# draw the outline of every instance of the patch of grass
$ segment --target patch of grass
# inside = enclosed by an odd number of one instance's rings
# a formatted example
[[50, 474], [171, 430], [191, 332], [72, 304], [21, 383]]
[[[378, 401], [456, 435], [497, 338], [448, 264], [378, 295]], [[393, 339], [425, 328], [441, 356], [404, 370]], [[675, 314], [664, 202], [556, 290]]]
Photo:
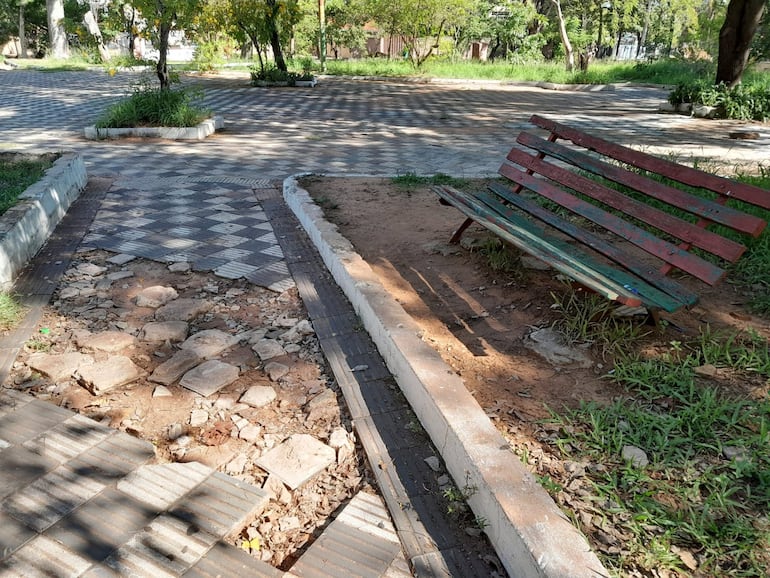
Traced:
[[[700, 378], [695, 369], [709, 362], [738, 377], [748, 371], [767, 379], [770, 375], [766, 340], [754, 335], [717, 335], [706, 329], [698, 338], [688, 342], [672, 342], [667, 350], [652, 356], [635, 356], [618, 359], [610, 378], [625, 387], [626, 394], [608, 405], [584, 402], [579, 408], [554, 416], [559, 433], [554, 445], [571, 459], [601, 465], [585, 469], [591, 495], [582, 498], [587, 504], [605, 504], [600, 510], [610, 526], [624, 538], [622, 547], [611, 553], [604, 549], [607, 564], [625, 573], [647, 573], [654, 569], [667, 568], [690, 575], [685, 561], [696, 562], [698, 575], [765, 576], [770, 560], [770, 523], [766, 515], [770, 502], [770, 399], [757, 400], [728, 394], [714, 381]], [[622, 459], [623, 446], [634, 446], [646, 452], [650, 463], [640, 467]], [[600, 531], [592, 524], [582, 523], [584, 532], [591, 535]]]
[[74, 55], [73, 57], [66, 59], [45, 58], [39, 59], [27, 58], [29, 59], [14, 59], [12, 62], [21, 69], [32, 69], [44, 72], [81, 71], [91, 68], [93, 64], [82, 58]]
[[30, 351], [37, 352], [49, 352], [52, 348], [52, 343], [37, 338], [33, 338], [25, 343], [25, 348]]
[[339, 204], [329, 198], [330, 197], [322, 196], [314, 199], [316, 204], [326, 211], [331, 211], [339, 209]]
[[210, 111], [201, 107], [200, 102], [203, 96], [202, 92], [186, 89], [170, 89], [162, 90], [158, 87], [147, 84], [141, 84], [129, 96], [111, 106], [95, 123], [96, 128], [121, 128], [143, 126], [158, 127], [162, 126], [173, 127], [188, 127], [195, 126], [210, 115]]
[[51, 156], [34, 157], [30, 155], [0, 154], [0, 214], [5, 213], [8, 209], [16, 204], [18, 197], [28, 187], [42, 178], [46, 170], [52, 166], [53, 160]]
[[25, 314], [25, 310], [14, 296], [6, 292], [0, 292], [0, 331], [7, 331], [15, 327]]
[[513, 275], [518, 278], [523, 278], [524, 274], [524, 270], [521, 264], [519, 252], [515, 248], [496, 237], [489, 237], [486, 241], [482, 243], [478, 250], [486, 259], [488, 266], [494, 271]]
[[[756, 313], [770, 318], [770, 225], [757, 239], [741, 240], [747, 247], [747, 251], [735, 265], [736, 279], [742, 286], [749, 289], [752, 295], [749, 304], [749, 308]], [[761, 166], [757, 175], [739, 175], [738, 180], [766, 189], [770, 191], [770, 168]], [[743, 204], [738, 208], [756, 215], [770, 222], [770, 211], [760, 209]]]
[[379, 58], [369, 58], [356, 60], [327, 60], [327, 74], [335, 75], [402, 77], [417, 76], [448, 78], [534, 82], [575, 83], [598, 84], [617, 82], [640, 82], [671, 85], [697, 80], [707, 74], [712, 77], [709, 63], [667, 59], [646, 63], [636, 63], [604, 61], [592, 63], [587, 72], [567, 72], [562, 62], [537, 60], [521, 62], [501, 61], [480, 62], [476, 61], [456, 61], [436, 58], [427, 61], [421, 69], [415, 70], [409, 62], [404, 60]]
[[390, 179], [393, 183], [408, 189], [413, 189], [422, 186], [439, 186], [441, 185], [462, 188], [468, 186], [469, 182], [467, 179], [457, 178], [441, 173], [437, 173], [433, 175], [425, 176], [420, 176], [413, 172], [407, 172]]
[[616, 317], [612, 314], [617, 305], [602, 296], [590, 292], [576, 291], [571, 284], [567, 284], [564, 291], [550, 294], [554, 302], [553, 309], [561, 315], [554, 324], [554, 328], [560, 332], [569, 344], [593, 344], [598, 347], [603, 358], [612, 355], [630, 343], [634, 343], [650, 334], [651, 330], [639, 324], [638, 319]]

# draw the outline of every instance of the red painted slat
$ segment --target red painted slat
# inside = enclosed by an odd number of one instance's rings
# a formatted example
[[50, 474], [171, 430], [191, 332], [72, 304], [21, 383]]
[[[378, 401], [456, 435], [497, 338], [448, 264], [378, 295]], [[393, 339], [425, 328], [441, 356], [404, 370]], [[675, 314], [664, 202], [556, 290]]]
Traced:
[[575, 213], [605, 228], [657, 257], [698, 278], [711, 285], [717, 283], [724, 275], [724, 270], [713, 264], [654, 236], [650, 233], [592, 204], [582, 200], [543, 180], [522, 172], [509, 165], [503, 165], [500, 170], [501, 174], [518, 184], [557, 203]]
[[687, 243], [700, 248], [731, 262], [735, 261], [745, 252], [745, 246], [653, 207], [566, 169], [541, 160], [517, 148], [513, 148], [506, 158], [518, 165], [577, 191], [665, 232]]
[[730, 198], [734, 198], [770, 210], [770, 192], [758, 187], [711, 174], [664, 159], [659, 158], [582, 132], [538, 115], [533, 115], [530, 119], [531, 123], [547, 130], [561, 138], [567, 139], [578, 145], [611, 157], [641, 169], [649, 171], [688, 185], [707, 189]]
[[727, 226], [736, 230], [756, 236], [761, 233], [766, 224], [762, 219], [702, 198], [668, 185], [663, 184], [644, 176], [604, 162], [584, 153], [545, 140], [523, 131], [517, 138], [517, 142], [552, 157], [626, 186], [702, 218]]

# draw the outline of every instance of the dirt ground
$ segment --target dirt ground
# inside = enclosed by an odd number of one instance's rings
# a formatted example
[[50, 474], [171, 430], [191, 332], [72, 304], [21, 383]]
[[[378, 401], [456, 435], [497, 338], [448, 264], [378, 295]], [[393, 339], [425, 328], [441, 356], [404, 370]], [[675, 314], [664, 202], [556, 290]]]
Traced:
[[[467, 387], [517, 453], [530, 456], [529, 466], [534, 472], [566, 483], [570, 481], [556, 449], [543, 442], [548, 436], [548, 425], [541, 422], [551, 411], [576, 406], [582, 401], [608, 402], [622, 393], [621, 388], [605, 377], [613, 360], [588, 343], [584, 349], [594, 363], [590, 368], [555, 366], [527, 346], [528, 335], [538, 328], [550, 327], [559, 317], [553, 295], [563, 295], [568, 289], [552, 270], [539, 270], [537, 262], [526, 259], [511, 273], [495, 273], [481, 249], [491, 236], [475, 224], [465, 233], [461, 246], [447, 243], [464, 218], [457, 209], [440, 205], [437, 196], [426, 186], [404, 187], [387, 179], [306, 177], [300, 182], [379, 276], [382, 283], [423, 329], [425, 338], [465, 382]], [[712, 289], [700, 284], [692, 286], [703, 296], [700, 304], [689, 311], [663, 316], [668, 323], [662, 332], [649, 327], [650, 335], [644, 339], [645, 347], [666, 348], [670, 342], [698, 335], [699, 328], [708, 323], [713, 329], [739, 330], [751, 326], [766, 336], [770, 335], [770, 323], [747, 313], [744, 305], [749, 298], [728, 281]], [[756, 388], [759, 384], [735, 383], [741, 390]], [[596, 543], [595, 536], [590, 536], [594, 546], [607, 552], [607, 544]], [[560, 503], [570, 502], [567, 495]]]

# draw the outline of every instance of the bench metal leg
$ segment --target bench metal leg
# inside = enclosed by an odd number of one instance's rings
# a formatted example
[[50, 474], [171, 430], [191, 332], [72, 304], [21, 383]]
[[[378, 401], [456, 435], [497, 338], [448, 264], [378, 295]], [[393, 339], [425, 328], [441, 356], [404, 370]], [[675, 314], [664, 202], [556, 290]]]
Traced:
[[459, 243], [461, 237], [465, 230], [474, 222], [473, 219], [467, 218], [462, 224], [456, 231], [453, 235], [450, 240], [450, 244], [455, 244]]

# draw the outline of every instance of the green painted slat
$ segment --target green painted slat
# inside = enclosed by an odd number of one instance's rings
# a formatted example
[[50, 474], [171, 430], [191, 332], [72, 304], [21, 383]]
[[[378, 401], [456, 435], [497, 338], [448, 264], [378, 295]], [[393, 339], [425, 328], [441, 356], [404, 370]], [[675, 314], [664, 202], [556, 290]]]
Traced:
[[524, 251], [548, 263], [561, 272], [609, 299], [633, 305], [642, 304], [651, 309], [662, 309], [671, 313], [682, 307], [683, 303], [660, 291], [638, 278], [597, 260], [578, 248], [558, 239], [527, 219], [499, 203], [492, 207], [469, 195], [448, 187], [434, 187], [434, 191], [464, 214]]
[[[666, 294], [671, 296], [685, 305], [694, 305], [698, 300], [698, 296], [672, 279], [661, 274], [656, 270], [608, 242], [549, 211], [536, 203], [530, 201], [521, 195], [514, 193], [505, 186], [493, 183], [488, 188], [504, 201], [533, 216], [550, 226], [559, 230], [622, 266], [633, 274], [643, 279]], [[486, 197], [479, 194], [479, 199], [488, 204]]]

